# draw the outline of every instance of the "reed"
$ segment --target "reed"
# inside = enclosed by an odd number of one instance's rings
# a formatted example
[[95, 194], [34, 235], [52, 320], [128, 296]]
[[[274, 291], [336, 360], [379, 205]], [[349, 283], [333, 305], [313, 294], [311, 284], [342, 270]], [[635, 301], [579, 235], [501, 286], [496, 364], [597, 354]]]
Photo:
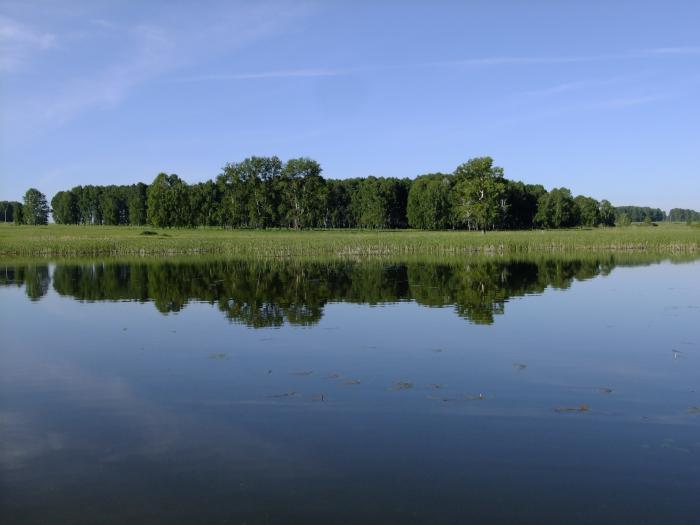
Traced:
[[162, 229], [120, 226], [75, 226], [71, 225], [23, 226], [0, 224], [0, 256], [52, 257], [214, 255], [275, 257], [323, 256], [452, 255], [479, 254], [615, 253], [690, 254], [700, 253], [700, 229], [683, 224], [663, 224], [657, 227], [632, 226], [621, 228], [610, 228], [487, 232], [395, 230], [317, 230], [301, 231], [279, 230], [230, 230], [211, 228], [187, 229]]

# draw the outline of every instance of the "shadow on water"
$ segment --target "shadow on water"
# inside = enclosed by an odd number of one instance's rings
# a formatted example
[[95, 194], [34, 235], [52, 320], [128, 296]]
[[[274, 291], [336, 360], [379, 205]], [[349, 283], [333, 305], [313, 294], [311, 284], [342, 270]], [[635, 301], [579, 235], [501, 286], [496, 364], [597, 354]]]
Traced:
[[453, 307], [460, 317], [477, 324], [492, 324], [496, 315], [504, 314], [509, 298], [542, 293], [546, 288], [567, 289], [574, 282], [607, 275], [617, 266], [647, 265], [662, 262], [663, 257], [603, 255], [578, 259], [545, 257], [529, 259], [483, 258], [399, 261], [379, 259], [348, 260], [206, 259], [170, 259], [86, 262], [60, 262], [50, 267], [48, 263], [19, 263], [0, 267], [0, 286], [23, 286], [29, 299], [38, 300], [49, 291], [51, 284], [58, 294], [81, 301], [127, 301], [150, 302], [163, 314], [181, 311], [190, 301], [215, 304], [229, 320], [251, 327], [272, 327], [286, 324], [309, 326], [320, 322], [325, 305], [331, 301], [373, 305], [412, 300], [426, 307]]

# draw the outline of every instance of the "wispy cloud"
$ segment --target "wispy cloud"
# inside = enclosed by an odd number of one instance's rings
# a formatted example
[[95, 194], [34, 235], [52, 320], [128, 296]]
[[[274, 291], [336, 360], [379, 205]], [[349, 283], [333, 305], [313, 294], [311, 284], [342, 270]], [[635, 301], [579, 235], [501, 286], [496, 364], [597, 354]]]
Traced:
[[34, 53], [40, 51], [44, 51], [54, 46], [56, 38], [53, 34], [40, 31], [23, 24], [12, 18], [0, 14], [0, 71], [5, 72], [12, 71], [20, 67]]
[[680, 93], [669, 91], [643, 95], [625, 95], [614, 97], [608, 97], [586, 102], [564, 105], [548, 106], [505, 118], [495, 120], [488, 125], [492, 128], [505, 128], [532, 122], [568, 116], [575, 114], [588, 113], [592, 112], [623, 109], [629, 107], [640, 106], [674, 98]]
[[294, 69], [290, 70], [277, 70], [261, 72], [237, 73], [228, 73], [204, 75], [198, 75], [179, 78], [174, 80], [184, 83], [189, 82], [211, 81], [224, 80], [250, 80], [265, 79], [298, 78], [331, 77], [349, 75], [358, 71], [355, 69]]
[[546, 87], [521, 92], [520, 95], [529, 96], [547, 96], [560, 94], [598, 87], [613, 84], [617, 81], [614, 79], [607, 79], [605, 80], [584, 80], [561, 83]]
[[[234, 53], [245, 46], [267, 37], [284, 31], [308, 12], [303, 6], [283, 9], [277, 4], [260, 3], [249, 7], [222, 8], [215, 13], [207, 11], [198, 14], [198, 18], [179, 16], [175, 12], [137, 24], [101, 19], [91, 19], [90, 25], [110, 32], [110, 43], [119, 42], [118, 47], [109, 51], [109, 55], [117, 58], [84, 70], [81, 74], [52, 79], [47, 84], [15, 98], [11, 112], [4, 112], [2, 128], [13, 130], [12, 139], [21, 141], [48, 128], [56, 127], [90, 110], [112, 107], [124, 100], [140, 86], [174, 72], [202, 62], [217, 54]], [[19, 38], [19, 30], [12, 31], [14, 42], [23, 39], [36, 45], [51, 46], [54, 36], [24, 31], [24, 36]], [[80, 45], [95, 44], [98, 53], [104, 51], [99, 40], [85, 40]], [[207, 26], [206, 32], [194, 29]], [[324, 73], [319, 70], [315, 72], [318, 76]]]
[[[177, 82], [191, 82], [252, 80], [267, 79], [327, 77], [353, 75], [428, 68], [455, 68], [517, 66], [557, 65], [591, 62], [616, 61], [669, 56], [691, 56], [700, 55], [700, 47], [660, 47], [649, 49], [597, 55], [547, 56], [504, 56], [478, 57], [404, 64], [364, 65], [342, 68], [307, 68], [250, 72], [229, 72], [188, 76], [172, 79]], [[540, 90], [534, 90], [529, 94], [551, 94], [611, 83], [616, 80], [589, 81], [565, 83]]]
[[597, 57], [581, 56], [543, 57], [531, 56], [496, 56], [492, 57], [480, 57], [429, 62], [421, 65], [425, 66], [442, 67], [467, 66], [490, 66], [513, 65], [529, 65], [552, 64], [558, 64], [580, 62], [595, 60]]
[[64, 84], [63, 89], [57, 90], [35, 115], [43, 122], [49, 124], [60, 124], [82, 111], [97, 107], [110, 107], [122, 100], [130, 90], [147, 79], [152, 78], [172, 66], [172, 55], [175, 48], [174, 42], [158, 27], [150, 26], [137, 26], [129, 31], [129, 38], [133, 39], [135, 51], [130, 60], [110, 65], [93, 74], [71, 80]]
[[646, 50], [645, 53], [649, 55], [700, 55], [700, 46], [691, 46], [687, 47], [663, 47], [651, 49]]
[[591, 91], [610, 86], [619, 85], [630, 85], [637, 84], [642, 80], [650, 76], [647, 72], [633, 75], [616, 76], [605, 78], [592, 78], [575, 80], [518, 92], [516, 96], [533, 97], [545, 97], [583, 91]]
[[700, 47], [688, 46], [690, 47], [661, 47], [604, 54], [590, 55], [538, 56], [505, 56], [481, 57], [432, 62], [423, 65], [429, 66], [443, 67], [466, 66], [534, 65], [567, 64], [589, 62], [614, 61], [667, 56], [693, 56], [700, 55]]
[[590, 109], [621, 108], [646, 104], [670, 98], [674, 95], [670, 93], [661, 93], [649, 95], [637, 96], [631, 96], [608, 99], [598, 103], [593, 104], [589, 107]]

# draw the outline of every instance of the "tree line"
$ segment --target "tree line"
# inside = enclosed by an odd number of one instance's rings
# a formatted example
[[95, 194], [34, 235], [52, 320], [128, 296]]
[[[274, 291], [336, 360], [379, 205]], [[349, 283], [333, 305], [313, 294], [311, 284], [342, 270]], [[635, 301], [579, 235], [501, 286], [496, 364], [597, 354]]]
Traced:
[[635, 206], [619, 206], [615, 208], [616, 217], [624, 217], [628, 218], [630, 222], [643, 222], [647, 221], [660, 222], [667, 220], [668, 218], [667, 214], [659, 208], [655, 208]]
[[[666, 214], [662, 210], [633, 206], [615, 207], [608, 201], [581, 195], [574, 197], [569, 189], [563, 187], [547, 190], [541, 185], [509, 180], [490, 157], [474, 158], [460, 165], [451, 173], [434, 173], [419, 176], [415, 179], [373, 176], [338, 180], [323, 178], [320, 163], [308, 158], [296, 158], [284, 162], [274, 157], [249, 157], [241, 162], [227, 164], [215, 179], [190, 185], [175, 174], [159, 173], [151, 184], [79, 186], [58, 193], [52, 198], [50, 210], [43, 194], [32, 188], [25, 194], [24, 203], [5, 203], [11, 221], [30, 224], [47, 224], [49, 209], [56, 223], [92, 225], [151, 225], [157, 227], [189, 227], [212, 226], [231, 228], [367, 228], [384, 229], [411, 228], [432, 230], [453, 229], [483, 230], [612, 226], [622, 218], [630, 221], [665, 220]], [[674, 217], [694, 217], [698, 213], [691, 210], [672, 210]]]
[[690, 209], [685, 209], [675, 208], [671, 209], [668, 216], [670, 221], [677, 222], [700, 222], [700, 212]]

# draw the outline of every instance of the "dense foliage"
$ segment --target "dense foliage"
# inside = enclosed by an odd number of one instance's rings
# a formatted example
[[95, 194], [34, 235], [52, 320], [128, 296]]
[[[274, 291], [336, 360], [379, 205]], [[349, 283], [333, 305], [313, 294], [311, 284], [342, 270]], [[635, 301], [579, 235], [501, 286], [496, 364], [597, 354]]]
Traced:
[[100, 186], [88, 185], [75, 187], [68, 191], [60, 191], [51, 200], [52, 214], [56, 223], [61, 224], [140, 225], [146, 224], [146, 192], [148, 185], [141, 183], [128, 186]]
[[0, 222], [13, 222], [20, 223], [22, 216], [21, 212], [22, 204], [16, 201], [0, 201]]
[[644, 222], [644, 220], [648, 218], [652, 221], [656, 221], [658, 222], [666, 220], [667, 217], [665, 212], [657, 208], [634, 206], [619, 206], [615, 208], [615, 213], [617, 217], [624, 215], [628, 217], [631, 222]]
[[[140, 183], [127, 186], [79, 186], [57, 193], [50, 202], [55, 223], [93, 225], [150, 225], [160, 227], [288, 228], [293, 229], [327, 228], [401, 229], [406, 228], [433, 230], [461, 229], [476, 230], [517, 230], [539, 228], [548, 229], [624, 225], [630, 222], [661, 221], [667, 217], [663, 211], [646, 207], [624, 206], [615, 208], [606, 200], [599, 201], [587, 196], [573, 196], [568, 188], [557, 188], [547, 191], [543, 186], [508, 180], [490, 157], [474, 158], [458, 166], [453, 173], [436, 173], [419, 176], [413, 180], [372, 176], [339, 180], [324, 178], [319, 163], [309, 158], [290, 159], [286, 162], [274, 157], [249, 157], [241, 162], [226, 164], [216, 179], [190, 185], [175, 174], [160, 173], [150, 185]], [[43, 224], [43, 211], [16, 203], [2, 202], [0, 220]], [[669, 218], [676, 221], [697, 221], [699, 214], [691, 210], [673, 209]]]
[[700, 212], [689, 209], [685, 209], [675, 208], [670, 210], [668, 217], [669, 220], [675, 222], [700, 222]]
[[23, 203], [21, 209], [21, 215], [24, 223], [31, 225], [44, 225], [48, 224], [48, 219], [50, 210], [45, 195], [35, 188], [31, 188], [24, 194]]

